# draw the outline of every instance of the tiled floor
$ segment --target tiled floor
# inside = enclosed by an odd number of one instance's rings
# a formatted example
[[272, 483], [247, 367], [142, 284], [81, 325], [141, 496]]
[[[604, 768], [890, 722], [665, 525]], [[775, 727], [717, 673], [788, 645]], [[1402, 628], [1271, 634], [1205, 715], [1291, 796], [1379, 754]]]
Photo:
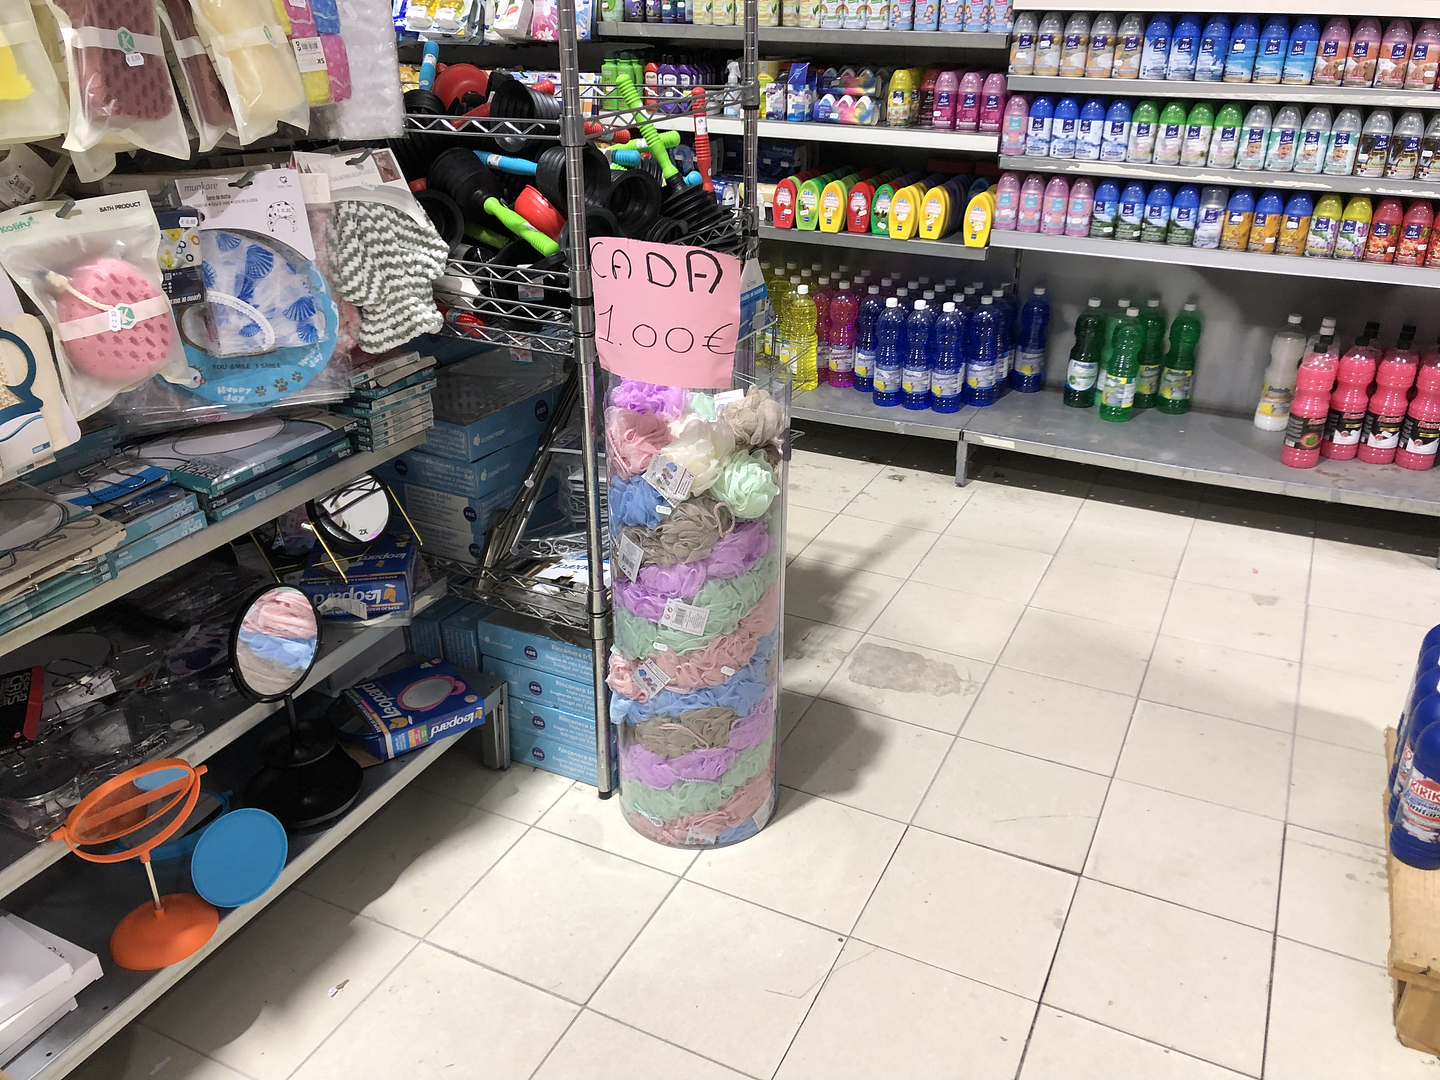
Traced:
[[1440, 612], [1440, 579], [1426, 545], [1354, 514], [1059, 468], [1029, 478], [1013, 461], [963, 490], [932, 472], [797, 451], [792, 484], [781, 801], [772, 826], [737, 848], [695, 855], [641, 840], [589, 789], [528, 768], [485, 774], [461, 746], [76, 1074], [85, 1077], [349, 1080], [444, 1077], [620, 1080], [961, 1078], [1211, 1080], [1228, 1077], [1440, 1079], [1440, 1061], [1399, 1047], [1389, 1020], [1385, 878], [1376, 800], [1384, 769], [1379, 732], [1395, 716], [1417, 641]]

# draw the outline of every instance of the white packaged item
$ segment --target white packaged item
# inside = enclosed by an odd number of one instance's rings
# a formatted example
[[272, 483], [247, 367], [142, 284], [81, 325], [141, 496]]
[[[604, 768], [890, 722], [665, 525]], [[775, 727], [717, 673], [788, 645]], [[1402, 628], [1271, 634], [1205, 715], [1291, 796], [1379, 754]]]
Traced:
[[239, 140], [247, 144], [275, 133], [282, 122], [302, 131], [308, 131], [309, 108], [296, 61], [269, 0], [190, 0], [196, 26], [229, 98]]
[[205, 153], [212, 149], [225, 134], [235, 135], [235, 122], [223, 87], [199, 36], [188, 0], [161, 0], [156, 9], [170, 46], [167, 53], [175, 81], [184, 99], [190, 119], [199, 136], [199, 152]]
[[68, 112], [64, 92], [42, 41], [33, 11], [27, 0], [0, 0], [0, 81], [0, 143], [14, 143], [44, 139], [63, 134], [66, 130]]
[[366, 57], [366, 62], [350, 64], [351, 96], [344, 101], [312, 110], [311, 134], [319, 138], [358, 140], [401, 138], [404, 133], [404, 110], [400, 84], [395, 75], [397, 62], [396, 39], [389, 0], [345, 0], [340, 35], [349, 57]]
[[494, 23], [487, 29], [487, 33], [492, 30], [503, 39], [523, 39], [529, 36], [533, 15], [533, 6], [531, 0], [509, 0], [500, 5]]

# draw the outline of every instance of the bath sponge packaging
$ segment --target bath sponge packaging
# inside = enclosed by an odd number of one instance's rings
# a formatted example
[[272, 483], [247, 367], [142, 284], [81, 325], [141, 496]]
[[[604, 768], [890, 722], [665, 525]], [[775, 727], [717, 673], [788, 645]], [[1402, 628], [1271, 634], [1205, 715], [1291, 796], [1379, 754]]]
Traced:
[[75, 151], [98, 149], [107, 153], [140, 148], [183, 160], [190, 157], [190, 147], [165, 58], [153, 0], [50, 0], [50, 7], [64, 44], [68, 80], [69, 120], [64, 148]]
[[247, 144], [275, 133], [282, 122], [305, 132], [309, 126], [309, 108], [301, 75], [283, 29], [270, 0], [189, 0], [196, 26], [229, 98], [239, 140]]
[[65, 133], [67, 124], [67, 106], [58, 78], [43, 45], [34, 15], [27, 0], [0, 0], [0, 67], [0, 143], [6, 144], [47, 138]]
[[322, 34], [322, 43], [327, 49], [327, 70], [332, 76], [331, 105], [312, 112], [312, 134], [319, 137], [358, 140], [397, 138], [402, 137], [404, 112], [400, 83], [395, 77], [397, 60], [396, 41], [389, 0], [345, 0], [343, 18], [336, 41], [350, 55], [367, 59], [348, 70], [350, 94], [344, 98], [337, 91], [338, 74], [331, 69], [331, 44], [327, 35]]
[[145, 196], [127, 193], [65, 203], [35, 203], [0, 215], [0, 263], [45, 315], [55, 340], [64, 392], [78, 420], [103, 409], [116, 395], [158, 376], [184, 384], [191, 378], [163, 284], [157, 256], [161, 229]]
[[204, 153], [212, 149], [224, 134], [235, 134], [235, 122], [223, 87], [199, 36], [188, 0], [163, 0], [156, 8], [170, 45], [167, 55], [199, 138], [199, 152]]

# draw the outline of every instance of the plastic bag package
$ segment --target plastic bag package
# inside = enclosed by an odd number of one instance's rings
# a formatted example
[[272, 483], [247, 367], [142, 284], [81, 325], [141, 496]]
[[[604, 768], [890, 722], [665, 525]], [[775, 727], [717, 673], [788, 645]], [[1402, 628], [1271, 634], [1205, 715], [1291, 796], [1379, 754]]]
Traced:
[[68, 111], [63, 91], [40, 36], [40, 32], [28, 0], [0, 0], [0, 145], [44, 139], [63, 134], [66, 130]]
[[274, 0], [275, 9], [281, 17], [295, 57], [308, 103], [311, 107], [329, 104], [331, 100], [327, 61], [310, 8], [308, 0]]
[[33, 204], [0, 214], [0, 230], [8, 239], [0, 248], [0, 264], [43, 312], [55, 340], [63, 388], [76, 418], [82, 420], [104, 408], [119, 394], [160, 376], [176, 381], [190, 381], [184, 352], [163, 284], [158, 258], [161, 230], [146, 198], [129, 193], [81, 200], [65, 218], [59, 217], [60, 202]]
[[69, 122], [64, 148], [75, 151], [97, 149], [111, 153], [137, 147], [183, 160], [190, 157], [190, 145], [165, 58], [155, 9], [152, 0], [49, 0], [64, 44], [68, 76]]
[[170, 41], [175, 80], [179, 86], [199, 137], [199, 152], [204, 153], [212, 149], [224, 134], [235, 134], [235, 123], [227, 97], [198, 33], [188, 0], [163, 0], [156, 8]]
[[[335, 104], [315, 110], [313, 133], [316, 137], [351, 140], [402, 138], [404, 133], [404, 110], [400, 85], [395, 76], [397, 66], [396, 39], [389, 0], [346, 0], [343, 20], [340, 24], [338, 38], [348, 55], [366, 58], [366, 62], [346, 69], [350, 78], [349, 98], [338, 98], [332, 81], [332, 98]], [[322, 34], [322, 45], [327, 43], [326, 35]]]
[[315, 25], [326, 61], [326, 69], [330, 84], [330, 101], [337, 102], [349, 99], [352, 91], [348, 55], [341, 33], [341, 22], [336, 0], [311, 0]]
[[247, 144], [276, 133], [281, 122], [304, 131], [309, 127], [309, 106], [294, 55], [284, 44], [286, 37], [269, 0], [189, 0], [197, 28], [228, 95], [240, 142]]

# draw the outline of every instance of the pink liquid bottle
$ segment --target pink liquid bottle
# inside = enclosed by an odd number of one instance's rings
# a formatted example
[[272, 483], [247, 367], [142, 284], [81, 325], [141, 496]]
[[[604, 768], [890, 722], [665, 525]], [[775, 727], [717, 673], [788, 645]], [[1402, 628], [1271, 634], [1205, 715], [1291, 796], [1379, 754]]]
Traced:
[[1000, 152], [1004, 155], [1024, 155], [1025, 149], [1029, 102], [1025, 96], [1017, 94], [1009, 97], [1004, 108], [1001, 131]]
[[1046, 235], [1064, 235], [1069, 207], [1070, 193], [1069, 185], [1063, 176], [1053, 176], [1045, 188], [1040, 232]]
[[1370, 87], [1373, 82], [1382, 39], [1381, 25], [1377, 18], [1367, 17], [1359, 20], [1352, 33], [1350, 41], [1350, 54], [1346, 64], [1343, 85], [1349, 87]]
[[1389, 264], [1394, 261], [1404, 220], [1404, 206], [1397, 198], [1384, 198], [1373, 212], [1370, 235], [1367, 240], [1363, 258], [1364, 262]]
[[1420, 356], [1412, 347], [1417, 328], [1411, 323], [1402, 327], [1395, 349], [1388, 351], [1377, 367], [1375, 378], [1377, 388], [1370, 400], [1363, 426], [1357, 456], [1362, 461], [1374, 464], [1389, 464], [1394, 461], [1399, 443], [1400, 429], [1407, 415], [1409, 390], [1415, 382]]
[[1405, 469], [1420, 471], [1432, 468], [1436, 462], [1437, 448], [1440, 448], [1440, 345], [1437, 351], [1427, 355], [1418, 370], [1416, 380], [1416, 394], [1409, 404], [1407, 415], [1402, 424], [1394, 463]]
[[1397, 245], [1394, 261], [1395, 265], [1418, 266], [1424, 265], [1431, 238], [1434, 219], [1433, 207], [1426, 199], [1412, 201], [1406, 212]]
[[1356, 457], [1369, 401], [1368, 387], [1374, 378], [1377, 364], [1368, 335], [1362, 336], [1340, 361], [1337, 367], [1337, 385], [1331, 396], [1320, 452], [1323, 457], [1336, 460], [1348, 460]]
[[828, 307], [829, 327], [828, 335], [830, 348], [828, 383], [838, 387], [853, 387], [859, 298], [848, 281], [841, 281]]
[[979, 71], [966, 71], [960, 80], [959, 101], [956, 109], [954, 129], [960, 131], [978, 131], [979, 125], [984, 79]]
[[940, 73], [935, 83], [934, 92], [934, 106], [929, 118], [931, 128], [950, 130], [954, 128], [960, 90], [960, 76], [956, 71], [947, 70]]
[[1322, 329], [1314, 351], [1306, 355], [1299, 366], [1296, 376], [1296, 388], [1280, 453], [1280, 461], [1287, 466], [1297, 468], [1313, 468], [1318, 464], [1321, 444], [1328, 414], [1331, 389], [1335, 381], [1337, 360], [1330, 351], [1333, 346], [1334, 324], [1327, 320]]
[[1083, 237], [1088, 236], [1094, 208], [1095, 195], [1094, 184], [1090, 179], [1082, 177], [1076, 179], [1070, 190], [1064, 235], [1075, 237]]
[[1006, 75], [997, 71], [986, 76], [982, 86], [982, 102], [978, 129], [983, 132], [999, 132], [1002, 128], [1008, 94]]
[[822, 384], [828, 381], [829, 363], [829, 307], [835, 291], [830, 285], [827, 279], [822, 279], [823, 284], [812, 290], [812, 298], [816, 311], [816, 338], [817, 350], [816, 361], [817, 379]]
[[1014, 231], [1017, 227], [1021, 196], [1021, 174], [1008, 170], [1000, 176], [996, 186], [996, 202], [995, 215], [992, 228], [1000, 230]]
[[1437, 81], [1437, 73], [1440, 69], [1440, 21], [1428, 20], [1421, 23], [1416, 32], [1411, 54], [1404, 81], [1404, 89], [1410, 90], [1427, 91], [1435, 89]]
[[1329, 19], [1320, 36], [1312, 81], [1315, 86], [1337, 86], [1341, 84], [1346, 68], [1350, 51], [1350, 26], [1348, 18], [1342, 16]]
[[1398, 89], [1403, 87], [1405, 75], [1409, 62], [1414, 40], [1413, 28], [1408, 19], [1398, 18], [1390, 22], [1383, 35], [1376, 66], [1374, 84], [1375, 88]]
[[[1045, 181], [1037, 174], [1028, 174], [1021, 187], [1019, 209], [1016, 229], [1020, 232], [1033, 233], [1040, 233], [1045, 193]], [[1063, 231], [1063, 211], [1061, 232]]]

